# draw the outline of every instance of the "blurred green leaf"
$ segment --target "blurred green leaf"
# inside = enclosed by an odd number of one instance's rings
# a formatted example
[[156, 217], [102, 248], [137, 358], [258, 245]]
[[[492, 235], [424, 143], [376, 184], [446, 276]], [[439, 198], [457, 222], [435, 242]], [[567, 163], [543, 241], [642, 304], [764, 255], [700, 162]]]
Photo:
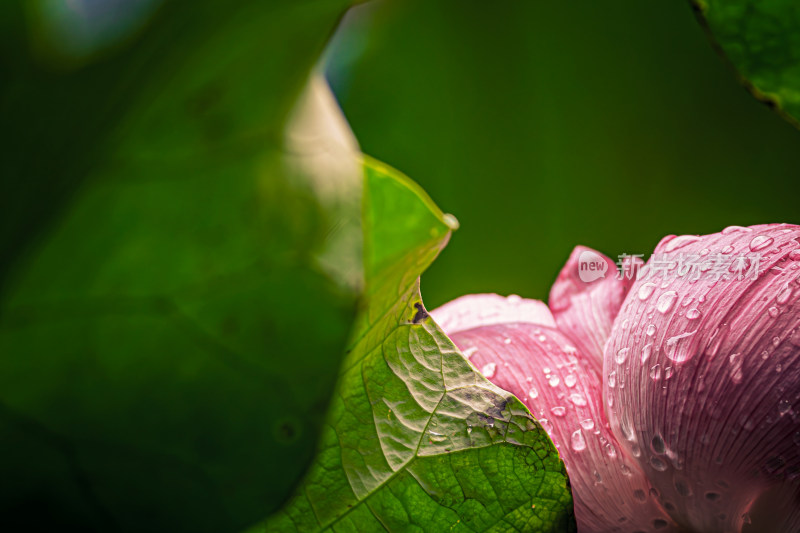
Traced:
[[720, 49], [738, 71], [745, 85], [755, 97], [777, 110], [796, 126], [800, 128], [800, 4], [795, 0], [692, 0], [700, 19], [707, 27]]
[[[130, 43], [79, 64], [60, 64], [40, 49], [35, 19], [22, 2], [3, 2], [0, 12], [0, 110], [3, 120], [0, 196], [0, 463], [0, 530], [236, 532], [266, 517], [290, 494], [312, 457], [354, 316], [359, 291], [360, 242], [351, 238], [360, 218], [360, 164], [347, 165], [348, 151], [330, 153], [342, 124], [314, 123], [315, 110], [326, 105], [311, 88], [285, 132], [290, 111], [347, 3], [340, 0], [261, 2], [165, 1]], [[324, 163], [344, 158], [343, 167]]]
[[441, 213], [420, 188], [400, 174], [379, 164], [367, 162], [364, 218], [368, 301], [342, 372], [316, 462], [291, 503], [267, 522], [267, 531], [496, 531], [574, 531], [571, 495], [564, 466], [548, 437], [519, 400], [489, 383], [461, 354], [427, 314], [421, 302], [418, 277], [446, 244], [455, 220]]

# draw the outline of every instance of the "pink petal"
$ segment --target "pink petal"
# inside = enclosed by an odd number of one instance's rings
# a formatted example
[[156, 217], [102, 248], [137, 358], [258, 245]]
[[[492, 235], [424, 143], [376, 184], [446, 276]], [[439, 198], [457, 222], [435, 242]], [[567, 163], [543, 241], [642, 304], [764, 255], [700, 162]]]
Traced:
[[[694, 531], [760, 531], [800, 531], [800, 432], [800, 226], [770, 225], [727, 229], [721, 233], [701, 237], [689, 236], [664, 238], [624, 302], [605, 351], [605, 374], [615, 374], [614, 383], [606, 379], [605, 390], [613, 432], [629, 453], [635, 457], [661, 495], [661, 503], [679, 524]], [[658, 253], [667, 259], [712, 258], [733, 279], [713, 281], [714, 267], [693, 281], [687, 272], [659, 271]], [[760, 265], [762, 272], [756, 279], [738, 279], [728, 269], [725, 258], [741, 254]]]
[[[607, 257], [586, 247], [578, 246], [573, 251], [551, 289], [549, 300], [549, 304], [559, 330], [565, 333], [572, 339], [583, 354], [591, 361], [598, 373], [602, 371], [603, 349], [619, 309], [631, 283], [629, 278], [619, 279], [615, 263]], [[592, 272], [587, 269], [594, 263], [603, 263], [606, 269], [604, 276], [593, 279]]]
[[458, 298], [430, 312], [431, 316], [443, 330], [449, 334], [476, 327], [502, 323], [521, 322], [555, 327], [554, 319], [547, 306], [541, 301], [522, 298], [516, 295], [505, 297], [495, 294], [474, 294]]
[[520, 323], [487, 326], [448, 334], [462, 351], [471, 355], [471, 360], [493, 383], [514, 394], [525, 403], [550, 435], [564, 461], [569, 474], [575, 502], [575, 514], [580, 532], [645, 531], [667, 531], [674, 525], [650, 495], [650, 488], [638, 464], [620, 448], [608, 427], [600, 396], [601, 384], [599, 376], [564, 335], [549, 327]]

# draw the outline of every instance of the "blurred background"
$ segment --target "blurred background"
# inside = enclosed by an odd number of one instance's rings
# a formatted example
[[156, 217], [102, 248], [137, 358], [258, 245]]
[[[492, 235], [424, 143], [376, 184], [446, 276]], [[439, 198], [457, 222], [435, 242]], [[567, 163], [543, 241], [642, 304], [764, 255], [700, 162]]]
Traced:
[[663, 235], [716, 232], [729, 225], [800, 221], [800, 132], [751, 96], [713, 48], [687, 2], [639, 0], [550, 2], [541, 1], [381, 0], [362, 5], [350, 11], [328, 49], [327, 75], [364, 152], [400, 169], [422, 185], [442, 209], [455, 215], [462, 224], [443, 253], [421, 280], [423, 295], [429, 309], [465, 293], [496, 292], [546, 299], [552, 282], [575, 244], [587, 245], [614, 257], [622, 253], [650, 253]]

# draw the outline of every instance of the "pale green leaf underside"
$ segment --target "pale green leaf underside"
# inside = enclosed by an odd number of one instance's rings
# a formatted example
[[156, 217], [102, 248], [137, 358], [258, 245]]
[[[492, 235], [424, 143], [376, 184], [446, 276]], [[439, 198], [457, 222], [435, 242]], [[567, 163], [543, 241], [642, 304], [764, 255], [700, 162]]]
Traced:
[[418, 187], [400, 174], [377, 163], [367, 161], [364, 218], [367, 281], [370, 297], [345, 363], [313, 468], [291, 503], [267, 522], [267, 531], [333, 531], [337, 532], [400, 531], [566, 531], [574, 529], [571, 495], [564, 466], [545, 432], [516, 398], [492, 385], [476, 371], [425, 312], [420, 299], [418, 278], [446, 243], [451, 232], [447, 219]]
[[800, 126], [800, 4], [795, 0], [692, 0], [699, 15], [721, 50], [738, 71], [746, 85], [756, 97], [775, 108], [796, 126]]

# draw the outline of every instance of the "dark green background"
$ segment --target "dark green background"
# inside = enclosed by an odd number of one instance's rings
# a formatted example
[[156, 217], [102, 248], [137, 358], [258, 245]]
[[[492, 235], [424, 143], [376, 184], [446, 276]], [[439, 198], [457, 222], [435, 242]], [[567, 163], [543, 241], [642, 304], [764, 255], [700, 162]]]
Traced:
[[402, 170], [422, 185], [445, 211], [454, 213], [462, 224], [446, 250], [423, 277], [422, 292], [429, 309], [464, 293], [494, 291], [543, 298], [574, 245], [585, 244], [615, 257], [621, 252], [649, 254], [662, 235], [717, 232], [727, 225], [800, 221], [800, 133], [747, 93], [724, 60], [717, 55], [687, 2], [655, 0], [545, 2], [539, 1], [390, 0], [364, 4], [348, 17], [329, 53], [328, 75], [364, 151]]

